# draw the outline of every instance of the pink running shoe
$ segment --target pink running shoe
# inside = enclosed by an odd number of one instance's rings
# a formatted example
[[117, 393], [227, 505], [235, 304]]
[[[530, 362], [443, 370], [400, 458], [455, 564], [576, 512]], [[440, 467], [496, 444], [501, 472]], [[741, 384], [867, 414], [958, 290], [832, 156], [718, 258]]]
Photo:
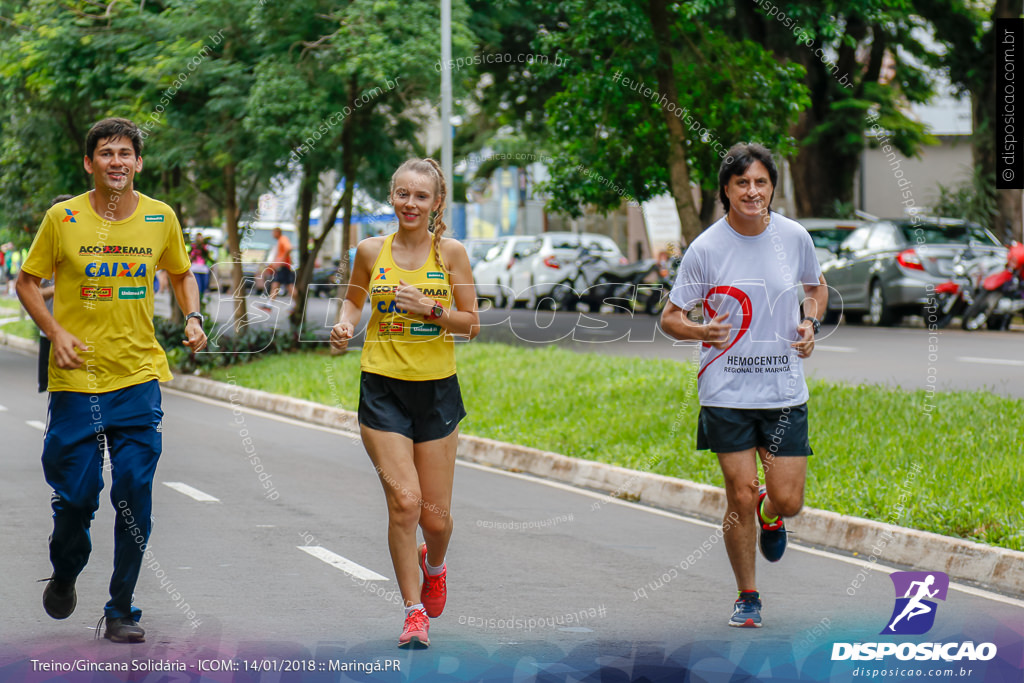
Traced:
[[409, 613], [406, 618], [402, 634], [399, 639], [399, 648], [422, 649], [429, 647], [430, 644], [428, 635], [429, 627], [429, 620], [426, 614], [423, 610], [416, 609]]
[[427, 549], [425, 543], [419, 546], [420, 566], [424, 577], [421, 592], [421, 601], [429, 617], [434, 618], [441, 616], [445, 606], [447, 596], [446, 581], [446, 567], [439, 575], [433, 576], [428, 574], [426, 566]]

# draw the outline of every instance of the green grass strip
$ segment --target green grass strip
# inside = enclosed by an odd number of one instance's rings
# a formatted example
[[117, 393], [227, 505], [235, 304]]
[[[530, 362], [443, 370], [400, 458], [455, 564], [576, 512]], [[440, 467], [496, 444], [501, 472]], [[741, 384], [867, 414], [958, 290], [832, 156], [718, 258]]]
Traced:
[[10, 335], [19, 337], [35, 341], [39, 339], [39, 331], [34, 322], [30, 319], [25, 319], [0, 325], [0, 331]]
[[[1024, 401], [999, 397], [987, 392], [939, 392], [929, 398], [924, 392], [810, 381], [810, 438], [815, 454], [810, 460], [806, 496], [808, 506], [1024, 551], [1024, 485], [1022, 481], [1020, 423]], [[468, 413], [461, 432], [721, 487], [724, 483], [714, 454], [693, 448], [698, 408], [692, 363], [572, 352], [552, 346], [529, 348], [477, 343], [458, 345], [459, 376]], [[358, 406], [359, 353], [333, 358], [323, 351], [269, 357], [213, 371], [212, 378], [352, 410]]]
[[[16, 314], [21, 308], [20, 300], [16, 298], [9, 298], [4, 296], [0, 296], [0, 311], [3, 311], [4, 315], [0, 317], [8, 317], [12, 311]], [[6, 288], [6, 283], [0, 286]]]

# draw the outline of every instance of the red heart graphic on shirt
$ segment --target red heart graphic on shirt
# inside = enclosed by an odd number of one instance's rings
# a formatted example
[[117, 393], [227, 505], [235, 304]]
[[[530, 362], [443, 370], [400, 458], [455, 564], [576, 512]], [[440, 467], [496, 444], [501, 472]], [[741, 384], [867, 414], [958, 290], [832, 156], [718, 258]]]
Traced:
[[[748, 332], [752, 316], [752, 304], [748, 295], [740, 289], [732, 286], [720, 286], [710, 289], [704, 300], [704, 308], [707, 313], [707, 319], [713, 319], [716, 315], [716, 311], [710, 307], [710, 300], [713, 295], [720, 294], [734, 299], [740, 304], [742, 317], [738, 332], [734, 340], [723, 350], [706, 363], [699, 371], [698, 378], [710, 365], [727, 352]], [[706, 348], [710, 348], [711, 344], [705, 342], [701, 345]]]

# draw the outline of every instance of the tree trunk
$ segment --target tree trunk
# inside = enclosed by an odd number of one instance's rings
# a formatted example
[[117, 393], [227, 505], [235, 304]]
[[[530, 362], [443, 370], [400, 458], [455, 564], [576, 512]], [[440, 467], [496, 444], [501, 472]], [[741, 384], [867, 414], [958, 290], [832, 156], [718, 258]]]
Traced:
[[[790, 159], [790, 171], [794, 184], [793, 199], [797, 217], [834, 216], [837, 202], [852, 205], [854, 183], [859, 167], [864, 145], [863, 136], [867, 123], [862, 114], [832, 111], [832, 105], [842, 99], [863, 97], [865, 84], [877, 82], [882, 62], [884, 35], [880, 28], [870, 27], [858, 19], [851, 19], [846, 27], [843, 45], [836, 57], [837, 74], [857, 74], [856, 49], [850, 45], [861, 44], [871, 28], [874, 48], [869, 56], [867, 68], [858, 81], [854, 76], [853, 91], [848, 95], [845, 89], [836, 83], [833, 75], [811, 51], [801, 46], [793, 47], [787, 56], [805, 67], [807, 73], [806, 84], [811, 93], [812, 105], [800, 114], [791, 134], [801, 143], [797, 154]], [[827, 134], [813, 135], [828, 119], [831, 124]], [[774, 21], [771, 31], [779, 31], [780, 24]], [[806, 142], [811, 135], [815, 142]]]
[[679, 100], [673, 61], [671, 26], [667, 0], [650, 0], [648, 12], [658, 49], [658, 57], [655, 69], [659, 95], [665, 98], [665, 103], [661, 108], [669, 133], [668, 166], [671, 190], [679, 216], [683, 241], [688, 244], [700, 234], [702, 225], [694, 203], [686, 152], [687, 137], [683, 123], [678, 114], [684, 109], [678, 105]]
[[[339, 205], [343, 207], [342, 244], [341, 265], [339, 269], [339, 282], [337, 298], [343, 301], [351, 274], [352, 265], [349, 261], [352, 240], [351, 231], [351, 222], [353, 210], [354, 192], [356, 177], [356, 157], [352, 142], [354, 135], [354, 129], [360, 119], [354, 116], [346, 119], [342, 132], [342, 172], [345, 183], [345, 189]], [[349, 90], [350, 94], [349, 106], [355, 110], [354, 103], [355, 94], [357, 90], [357, 83], [353, 75]], [[343, 305], [339, 305], [336, 312], [335, 322], [340, 320]], [[334, 214], [336, 218], [337, 207]]]
[[242, 330], [247, 314], [246, 298], [243, 289], [242, 259], [238, 221], [239, 215], [236, 197], [236, 166], [233, 162], [229, 162], [224, 169], [225, 194], [224, 199], [224, 223], [226, 236], [231, 262], [231, 288], [233, 304], [233, 323], [236, 333]]
[[295, 275], [295, 294], [294, 305], [290, 318], [292, 326], [292, 334], [297, 340], [301, 332], [302, 325], [304, 318], [307, 292], [314, 268], [314, 259], [310, 257], [309, 242], [309, 226], [312, 208], [314, 203], [318, 180], [318, 171], [308, 164], [303, 171], [303, 178], [300, 186], [299, 201], [299, 219], [296, 232], [298, 241], [299, 263]]
[[1024, 242], [1024, 236], [1022, 236], [1022, 221], [1024, 221], [1024, 213], [1022, 205], [1022, 190], [996, 190], [997, 207], [996, 228], [996, 234], [1005, 241], [1011, 241]]
[[701, 189], [701, 204], [699, 217], [700, 225], [706, 228], [711, 224], [715, 211], [719, 197], [719, 190], [709, 190]]
[[[859, 166], [859, 155], [840, 154], [834, 151], [836, 147], [826, 138], [815, 144], [804, 144], [791, 160], [790, 168], [794, 187], [793, 198], [797, 217], [828, 217], [834, 214], [836, 202], [853, 203], [853, 182]], [[810, 130], [817, 123], [807, 111], [801, 116]], [[798, 124], [797, 132], [803, 127]]]

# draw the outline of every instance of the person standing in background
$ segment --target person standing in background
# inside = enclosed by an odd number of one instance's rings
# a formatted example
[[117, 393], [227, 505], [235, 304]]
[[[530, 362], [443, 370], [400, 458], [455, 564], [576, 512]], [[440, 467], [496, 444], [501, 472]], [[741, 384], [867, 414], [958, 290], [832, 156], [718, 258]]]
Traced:
[[189, 256], [192, 265], [190, 269], [196, 280], [200, 296], [200, 306], [209, 286], [209, 282], [210, 264], [213, 260], [208, 246], [201, 232], [197, 232], [193, 239], [191, 250]]

